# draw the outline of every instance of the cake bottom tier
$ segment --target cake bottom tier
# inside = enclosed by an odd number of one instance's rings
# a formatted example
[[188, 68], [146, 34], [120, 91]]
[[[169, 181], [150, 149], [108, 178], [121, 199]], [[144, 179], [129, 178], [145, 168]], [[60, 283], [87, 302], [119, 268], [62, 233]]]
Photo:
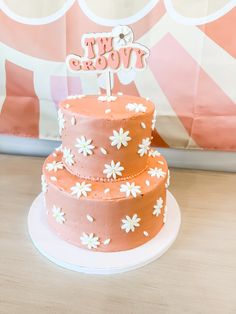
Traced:
[[42, 183], [49, 226], [62, 239], [76, 246], [86, 249], [91, 249], [96, 251], [109, 252], [122, 251], [132, 249], [145, 243], [154, 237], [161, 229], [165, 221], [167, 213], [166, 202], [167, 175], [168, 171], [167, 163], [162, 156], [151, 155], [148, 159], [147, 168], [140, 174], [128, 180], [101, 182], [86, 180], [73, 175], [65, 169], [61, 162], [62, 154], [59, 152], [55, 152], [46, 159], [43, 168]]

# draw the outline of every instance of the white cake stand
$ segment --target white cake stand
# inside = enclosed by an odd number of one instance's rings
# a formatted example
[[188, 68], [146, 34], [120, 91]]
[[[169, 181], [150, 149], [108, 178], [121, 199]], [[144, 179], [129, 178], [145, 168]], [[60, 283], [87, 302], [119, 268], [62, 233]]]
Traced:
[[141, 246], [131, 250], [120, 252], [109, 253], [97, 252], [81, 249], [62, 240], [52, 233], [48, 226], [46, 218], [46, 212], [43, 199], [43, 195], [41, 194], [35, 199], [30, 209], [28, 216], [28, 228], [30, 236], [35, 246], [43, 255], [56, 264], [65, 268], [79, 272], [91, 274], [112, 274], [126, 272], [143, 266], [155, 260], [167, 251], [176, 238], [180, 227], [181, 220], [180, 209], [175, 199], [169, 191], [167, 194], [167, 203], [168, 211], [166, 223], [157, 236]]

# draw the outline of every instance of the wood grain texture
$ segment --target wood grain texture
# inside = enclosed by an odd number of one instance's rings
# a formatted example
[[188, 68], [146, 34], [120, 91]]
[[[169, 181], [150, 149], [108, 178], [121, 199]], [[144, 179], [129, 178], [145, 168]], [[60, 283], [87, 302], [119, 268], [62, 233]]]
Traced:
[[105, 276], [84, 275], [63, 269], [51, 263], [38, 253], [31, 243], [27, 230], [27, 215], [31, 203], [40, 190], [40, 177], [43, 158], [0, 155], [0, 314], [42, 314], [114, 313], [121, 314], [140, 313], [182, 314], [187, 313], [236, 314], [236, 174], [188, 170], [172, 170], [171, 185], [170, 190], [177, 199], [182, 211], [182, 224], [179, 236], [169, 251], [156, 261], [138, 270], [119, 275]]

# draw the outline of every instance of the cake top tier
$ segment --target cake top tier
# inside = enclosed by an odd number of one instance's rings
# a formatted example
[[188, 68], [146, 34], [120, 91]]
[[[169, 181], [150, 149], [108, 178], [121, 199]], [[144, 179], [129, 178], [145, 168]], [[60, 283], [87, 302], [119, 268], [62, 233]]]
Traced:
[[108, 97], [104, 95], [98, 96], [81, 96], [77, 95], [65, 100], [60, 104], [59, 117], [59, 124], [62, 140], [63, 158], [63, 162], [68, 171], [79, 177], [95, 180], [125, 180], [133, 177], [145, 170], [151, 142], [151, 137], [152, 127], [155, 123], [155, 117], [154, 106], [151, 101], [140, 97], [120, 95]]
[[71, 113], [78, 113], [81, 115], [91, 117], [95, 117], [107, 119], [116, 119], [131, 118], [134, 116], [142, 115], [145, 113], [151, 112], [154, 110], [154, 106], [150, 100], [141, 97], [126, 95], [116, 95], [108, 97], [105, 95], [76, 95], [74, 96], [69, 96], [66, 100], [62, 101], [60, 105], [60, 109], [67, 110]]

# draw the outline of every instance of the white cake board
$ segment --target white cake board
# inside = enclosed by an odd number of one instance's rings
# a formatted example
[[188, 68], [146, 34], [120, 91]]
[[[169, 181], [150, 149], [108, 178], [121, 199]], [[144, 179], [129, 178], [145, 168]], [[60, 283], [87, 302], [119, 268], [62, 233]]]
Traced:
[[49, 228], [46, 217], [46, 211], [43, 199], [43, 195], [41, 194], [35, 199], [30, 209], [28, 216], [28, 231], [35, 246], [43, 255], [56, 264], [65, 268], [79, 272], [93, 274], [112, 274], [126, 272], [143, 266], [153, 261], [165, 253], [172, 244], [176, 238], [180, 227], [181, 220], [180, 209], [175, 199], [171, 193], [167, 191], [167, 204], [168, 210], [166, 223], [156, 237], [155, 237], [143, 245], [131, 250], [111, 253], [97, 252], [81, 249], [62, 240], [55, 235]]

